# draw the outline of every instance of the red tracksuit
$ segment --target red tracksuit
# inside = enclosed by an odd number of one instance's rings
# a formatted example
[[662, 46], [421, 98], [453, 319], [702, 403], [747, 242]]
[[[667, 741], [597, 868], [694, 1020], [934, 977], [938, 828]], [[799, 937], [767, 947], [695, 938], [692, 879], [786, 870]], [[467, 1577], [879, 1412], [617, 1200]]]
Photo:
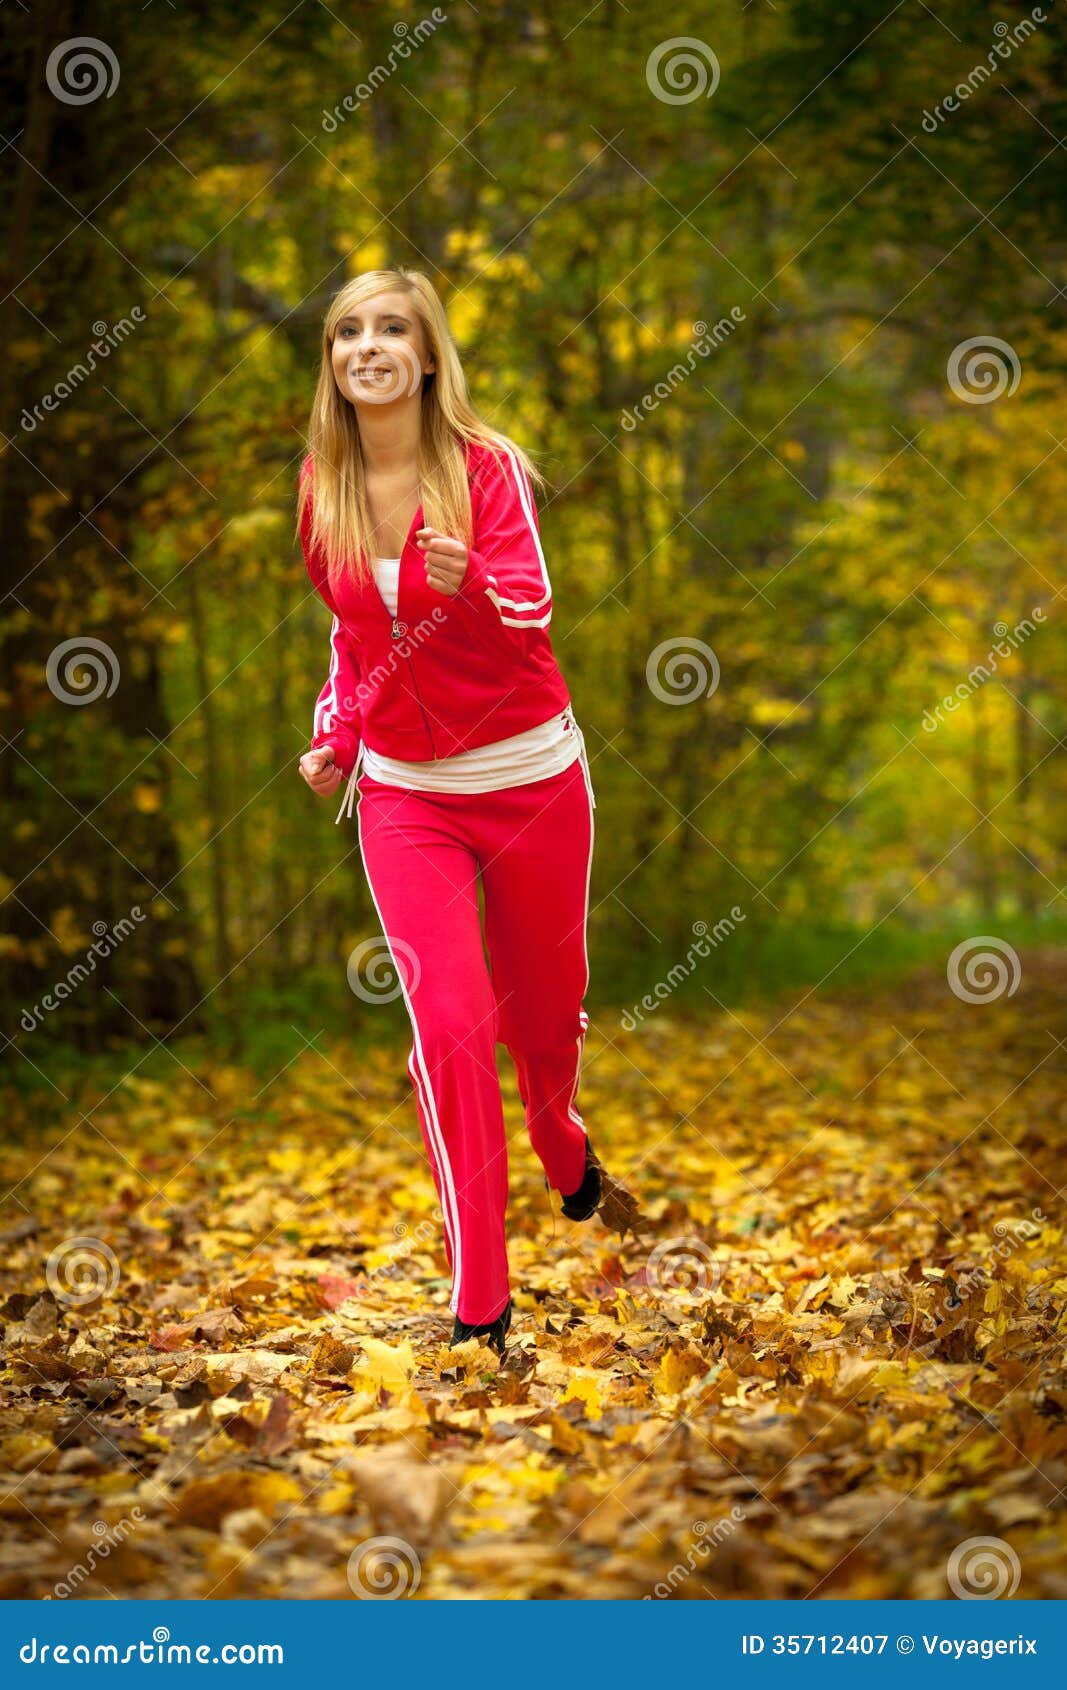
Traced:
[[[359, 775], [358, 833], [366, 878], [399, 976], [413, 1032], [409, 1062], [422, 1133], [440, 1201], [452, 1284], [449, 1308], [467, 1323], [490, 1322], [504, 1309], [509, 1293], [505, 1219], [508, 1192], [506, 1134], [494, 1047], [503, 1041], [514, 1061], [531, 1142], [553, 1187], [567, 1194], [579, 1186], [585, 1169], [585, 1127], [576, 1104], [588, 1017], [581, 1005], [590, 979], [586, 941], [595, 802], [580, 728], [579, 757], [559, 774], [486, 793], [412, 791]], [[465, 442], [474, 523], [467, 570], [459, 592], [446, 596], [429, 585], [413, 533], [424, 523], [421, 505], [402, 547], [396, 618], [392, 618], [373, 579], [358, 587], [347, 576], [331, 590], [322, 556], [310, 543], [310, 501], [301, 523], [307, 572], [333, 615], [330, 671], [316, 706], [312, 748], [332, 744], [337, 767], [352, 775], [364, 742], [383, 755], [419, 761], [448, 756], [520, 733], [567, 709], [571, 701], [548, 636], [553, 599], [529, 479], [509, 451], [501, 464], [481, 442]], [[486, 962], [478, 911], [478, 875], [484, 893]], [[301, 473], [314, 475], [310, 455]]]

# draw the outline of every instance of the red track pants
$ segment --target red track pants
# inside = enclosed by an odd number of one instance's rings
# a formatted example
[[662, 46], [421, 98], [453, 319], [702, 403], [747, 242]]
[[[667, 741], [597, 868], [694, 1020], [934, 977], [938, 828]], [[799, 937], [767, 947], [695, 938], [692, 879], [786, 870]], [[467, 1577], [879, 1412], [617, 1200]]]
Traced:
[[[582, 1002], [589, 980], [586, 934], [594, 830], [591, 787], [584, 755], [560, 773], [538, 781], [484, 793], [410, 791], [360, 776], [357, 818], [361, 854], [372, 896], [400, 980], [414, 1035], [407, 1068], [415, 1088], [420, 1125], [441, 1205], [452, 1286], [449, 1308], [467, 1323], [495, 1320], [509, 1298], [505, 1222], [509, 1182], [505, 1125], [496, 1061], [496, 1043], [503, 1042], [514, 1060], [531, 1143], [552, 1186], [566, 1195], [578, 1188], [585, 1170], [585, 1127], [577, 1108], [582, 1052], [588, 1021]], [[484, 899], [487, 964], [479, 915], [477, 883], [480, 870]]]

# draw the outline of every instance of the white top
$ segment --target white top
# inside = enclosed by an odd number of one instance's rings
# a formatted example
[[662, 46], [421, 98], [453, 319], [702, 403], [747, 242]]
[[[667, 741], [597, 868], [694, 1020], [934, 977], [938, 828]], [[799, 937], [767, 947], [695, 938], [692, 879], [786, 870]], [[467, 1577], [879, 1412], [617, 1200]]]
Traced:
[[374, 559], [372, 565], [377, 585], [391, 616], [396, 617], [400, 558], [387, 558], [379, 557]]
[[[354, 785], [359, 762], [372, 779], [413, 790], [485, 792], [541, 780], [563, 771], [580, 757], [592, 805], [595, 801], [583, 737], [569, 706], [546, 721], [520, 733], [451, 756], [423, 761], [402, 760], [375, 753], [364, 742], [349, 786]], [[396, 617], [400, 558], [374, 558], [374, 577], [390, 615]]]

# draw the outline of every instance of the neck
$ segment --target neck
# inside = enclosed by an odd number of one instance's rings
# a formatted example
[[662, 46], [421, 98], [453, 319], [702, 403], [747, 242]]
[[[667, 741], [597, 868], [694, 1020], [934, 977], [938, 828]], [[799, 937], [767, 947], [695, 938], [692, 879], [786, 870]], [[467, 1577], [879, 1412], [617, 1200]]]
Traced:
[[421, 431], [421, 396], [417, 394], [408, 399], [397, 400], [386, 406], [361, 405], [357, 416], [363, 464], [369, 473], [383, 477], [405, 474], [417, 462]]

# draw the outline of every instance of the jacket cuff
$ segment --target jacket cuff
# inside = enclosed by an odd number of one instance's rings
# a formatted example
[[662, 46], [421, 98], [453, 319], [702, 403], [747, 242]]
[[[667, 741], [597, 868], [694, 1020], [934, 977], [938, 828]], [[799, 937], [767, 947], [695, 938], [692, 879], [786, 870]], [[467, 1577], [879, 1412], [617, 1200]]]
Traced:
[[490, 575], [486, 561], [480, 552], [468, 547], [467, 554], [468, 558], [467, 567], [461, 584], [454, 596], [473, 599], [493, 584]]
[[312, 739], [309, 749], [317, 750], [326, 745], [332, 746], [334, 751], [334, 765], [346, 779], [350, 776], [358, 755], [361, 741], [359, 736], [337, 725], [331, 732], [321, 734]]

